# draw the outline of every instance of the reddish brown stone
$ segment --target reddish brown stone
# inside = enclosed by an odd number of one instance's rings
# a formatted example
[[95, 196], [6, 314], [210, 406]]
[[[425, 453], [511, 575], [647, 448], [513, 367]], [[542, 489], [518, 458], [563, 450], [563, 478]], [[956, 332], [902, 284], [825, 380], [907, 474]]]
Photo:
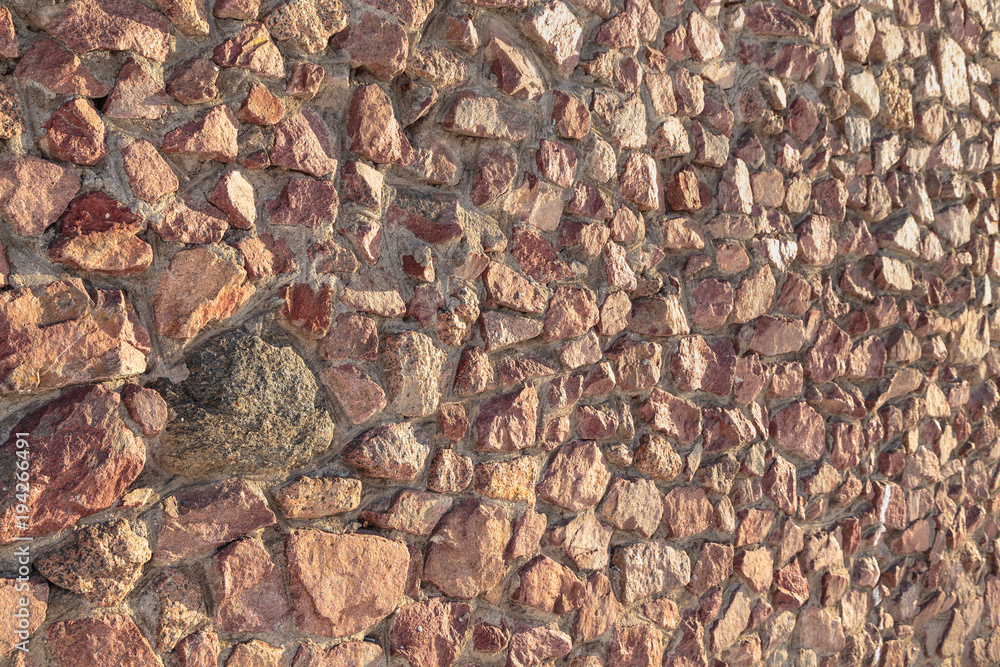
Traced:
[[[217, 635], [213, 632], [207, 631], [199, 631], [190, 634], [177, 644], [176, 651], [181, 667], [212, 667], [218, 664], [219, 644]], [[234, 662], [244, 653], [240, 651]]]
[[0, 57], [7, 58], [18, 58], [20, 54], [14, 23], [9, 9], [5, 7], [0, 10]]
[[682, 444], [689, 444], [701, 434], [701, 412], [699, 408], [686, 400], [654, 387], [647, 400], [639, 406], [639, 413], [642, 419], [655, 429], [676, 440]]
[[266, 27], [262, 23], [253, 22], [248, 24], [238, 33], [215, 48], [212, 60], [221, 67], [237, 67], [244, 68], [263, 78], [279, 79], [284, 77], [284, 60], [276, 45], [271, 40]]
[[133, 0], [81, 0], [70, 4], [51, 6], [39, 10], [33, 15], [34, 23], [77, 53], [85, 53], [96, 50], [115, 51], [132, 50], [154, 61], [164, 62], [169, 52], [167, 23], [160, 14]]
[[600, 510], [601, 515], [619, 530], [635, 530], [648, 539], [658, 528], [663, 511], [663, 504], [661, 495], [652, 481], [643, 479], [632, 479], [616, 477], [609, 488]]
[[305, 338], [316, 340], [324, 338], [327, 334], [332, 320], [333, 306], [332, 300], [333, 294], [332, 288], [326, 284], [321, 284], [314, 290], [312, 286], [307, 283], [293, 283], [282, 288], [282, 295], [285, 299], [279, 312], [281, 316]]
[[121, 149], [126, 174], [130, 188], [135, 196], [147, 202], [152, 202], [166, 194], [175, 193], [179, 186], [179, 181], [175, 173], [151, 143], [143, 139], [139, 139]]
[[276, 520], [275, 515], [268, 508], [262, 494], [237, 477], [224, 482], [187, 490], [170, 496], [162, 501], [163, 524], [160, 529], [154, 561], [158, 563], [171, 563], [207, 552], [255, 529], [274, 524]]
[[555, 504], [575, 512], [592, 507], [601, 500], [611, 479], [611, 475], [600, 449], [592, 442], [580, 440], [562, 446], [551, 456], [546, 474], [536, 490], [539, 495]]
[[437, 451], [429, 467], [428, 478], [428, 489], [442, 493], [457, 493], [466, 489], [473, 480], [473, 466], [472, 461], [469, 457], [457, 454], [452, 450], [442, 449]]
[[243, 268], [216, 255], [202, 246], [179, 252], [173, 257], [165, 273], [160, 279], [154, 301], [155, 329], [159, 334], [176, 338], [193, 338], [204, 328], [216, 322], [227, 319], [244, 306], [255, 291]]
[[215, 621], [219, 629], [225, 632], [244, 633], [273, 632], [291, 616], [291, 610], [286, 602], [281, 573], [259, 538], [244, 537], [228, 545], [212, 557], [210, 569], [210, 578], [215, 600]]
[[288, 181], [275, 199], [265, 202], [265, 207], [270, 216], [271, 223], [275, 225], [302, 226], [307, 228], [320, 229], [328, 228], [336, 221], [339, 208], [339, 198], [335, 187], [331, 181], [322, 181], [309, 178], [298, 178], [292, 177]]
[[554, 102], [552, 116], [556, 133], [562, 138], [583, 140], [589, 134], [591, 126], [591, 117], [586, 105], [570, 94], [557, 90], [553, 92]]
[[157, 667], [160, 663], [142, 632], [130, 617], [120, 614], [111, 614], [94, 618], [59, 622], [51, 624], [46, 631], [47, 644], [62, 667], [96, 667], [107, 664], [131, 665], [137, 667]]
[[237, 141], [238, 122], [229, 107], [223, 104], [213, 107], [202, 120], [185, 124], [167, 133], [160, 148], [164, 153], [196, 156], [202, 160], [216, 160], [226, 163], [232, 162], [236, 159], [238, 150]]
[[680, 538], [695, 535], [705, 530], [711, 525], [713, 514], [713, 509], [703, 490], [697, 487], [677, 487], [667, 494], [664, 499], [663, 521], [672, 536], [676, 538]]
[[361, 513], [360, 520], [386, 530], [399, 530], [415, 535], [428, 535], [454, 503], [451, 497], [429, 492], [403, 489], [394, 496], [388, 509], [382, 512], [367, 510]]
[[[347, 641], [331, 646], [322, 646], [306, 643], [300, 644], [293, 661], [293, 667], [385, 667], [385, 657], [382, 649], [379, 645], [369, 642]], [[283, 667], [283, 661], [274, 667]]]
[[271, 234], [262, 234], [233, 244], [243, 257], [247, 277], [251, 280], [273, 275], [294, 273], [298, 270], [298, 266], [290, 249], [283, 239], [275, 239]]
[[470, 599], [490, 592], [502, 579], [506, 572], [503, 558], [504, 550], [511, 536], [511, 527], [505, 511], [502, 507], [484, 502], [474, 498], [465, 501], [450, 511], [441, 521], [431, 538], [424, 566], [424, 578], [448, 596], [463, 599]]
[[392, 105], [388, 97], [379, 86], [373, 84], [356, 88], [353, 94], [348, 118], [347, 131], [351, 139], [350, 150], [374, 162], [409, 164], [413, 161], [412, 149], [393, 112]]
[[336, 170], [337, 162], [334, 158], [327, 126], [320, 116], [304, 106], [295, 116], [286, 117], [275, 125], [275, 142], [270, 154], [271, 164], [303, 172], [319, 178]]
[[[54, 93], [66, 95], [78, 95], [91, 98], [104, 97], [108, 91], [81, 62], [78, 56], [64, 49], [51, 40], [42, 38], [35, 41], [18, 63], [13, 73], [21, 84], [30, 79], [36, 81]], [[134, 66], [135, 61], [130, 59], [126, 65], [131, 62]]]
[[577, 158], [576, 153], [572, 148], [561, 142], [543, 139], [539, 143], [539, 147], [535, 155], [538, 168], [543, 177], [564, 188], [568, 188], [572, 186], [576, 179]]
[[770, 425], [771, 437], [782, 450], [810, 461], [820, 459], [825, 449], [825, 424], [822, 416], [804, 402], [793, 402], [775, 414]]
[[21, 235], [38, 236], [60, 216], [79, 190], [81, 182], [80, 177], [71, 170], [32, 156], [24, 156], [3, 163], [0, 167], [0, 209]]
[[554, 291], [546, 313], [543, 334], [546, 340], [552, 341], [576, 337], [585, 333], [597, 324], [599, 313], [593, 292], [585, 288], [561, 286]]
[[537, 627], [517, 632], [511, 636], [508, 655], [505, 667], [531, 667], [542, 664], [547, 660], [564, 656], [572, 650], [573, 644], [570, 636], [560, 631], [542, 627]]
[[242, 121], [256, 125], [267, 126], [274, 125], [284, 117], [285, 111], [285, 103], [263, 85], [254, 81], [250, 86], [246, 97], [243, 101], [236, 115]]
[[254, 20], [257, 16], [260, 4], [260, 0], [215, 0], [213, 10], [213, 15], [217, 18], [227, 18], [241, 20]]
[[496, 79], [497, 89], [503, 93], [519, 99], [532, 100], [539, 100], [544, 90], [544, 85], [535, 66], [522, 50], [515, 46], [509, 38], [499, 33], [494, 33], [486, 46], [485, 56], [489, 64], [490, 71]]
[[316, 0], [291, 0], [280, 5], [268, 14], [264, 21], [274, 39], [281, 41], [292, 40], [304, 53], [315, 54], [325, 49], [330, 36], [343, 30], [347, 24], [347, 16], [344, 6], [339, 2], [320, 3]]
[[286, 539], [285, 546], [296, 624], [303, 632], [328, 637], [338, 637], [364, 631], [395, 611], [404, 588], [410, 556], [404, 544], [372, 535], [348, 534], [337, 535], [315, 530], [293, 530]]
[[77, 98], [64, 104], [51, 115], [44, 125], [45, 133], [38, 143], [45, 154], [57, 160], [70, 162], [83, 166], [95, 166], [107, 156], [109, 151], [106, 140], [106, 131], [103, 121], [90, 102], [81, 98]]
[[453, 664], [462, 648], [469, 625], [471, 608], [468, 604], [445, 601], [441, 598], [435, 598], [401, 608], [396, 614], [391, 631], [390, 642], [393, 655], [403, 656], [414, 667], [435, 667]]
[[196, 57], [175, 65], [171, 74], [166, 81], [166, 92], [183, 104], [188, 105], [198, 104], [216, 99], [220, 94], [216, 84], [220, 68], [206, 58]]

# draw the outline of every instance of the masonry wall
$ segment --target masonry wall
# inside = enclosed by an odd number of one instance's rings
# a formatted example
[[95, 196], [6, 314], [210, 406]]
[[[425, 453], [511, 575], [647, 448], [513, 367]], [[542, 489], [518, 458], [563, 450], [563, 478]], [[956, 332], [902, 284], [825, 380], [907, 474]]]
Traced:
[[0, 429], [0, 665], [23, 667], [460, 667], [983, 666], [1000, 664], [997, 387], [1000, 322], [992, 294], [1000, 277], [999, 31], [993, 6], [983, 0], [764, 1], [674, 0], [280, 0], [74, 0], [54, 5], [15, 0], [0, 11]]

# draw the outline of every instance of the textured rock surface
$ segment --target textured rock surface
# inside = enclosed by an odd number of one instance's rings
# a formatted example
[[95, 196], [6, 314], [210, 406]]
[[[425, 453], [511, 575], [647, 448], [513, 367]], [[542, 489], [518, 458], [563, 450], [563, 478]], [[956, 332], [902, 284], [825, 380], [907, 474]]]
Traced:
[[[1000, 16], [983, 0], [881, 2], [605, 0], [19, 0], [0, 9], [0, 309], [0, 572], [0, 667], [321, 667], [523, 667], [992, 666], [1000, 664], [999, 340], [1000, 336]], [[22, 633], [17, 584], [27, 576], [30, 618]]]
[[318, 383], [299, 356], [289, 347], [276, 347], [258, 337], [238, 332], [231, 332], [212, 339], [187, 359], [190, 376], [178, 385], [169, 385], [163, 389], [168, 403], [177, 416], [164, 431], [159, 458], [166, 467], [188, 476], [240, 473], [290, 467], [301, 464], [324, 451], [331, 441], [334, 427], [318, 395]]

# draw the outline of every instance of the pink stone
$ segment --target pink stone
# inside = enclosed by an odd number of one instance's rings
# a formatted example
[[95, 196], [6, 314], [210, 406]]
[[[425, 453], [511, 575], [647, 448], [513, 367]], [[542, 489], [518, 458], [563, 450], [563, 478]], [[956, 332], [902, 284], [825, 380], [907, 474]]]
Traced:
[[318, 92], [326, 73], [322, 65], [298, 60], [291, 63], [289, 75], [287, 79], [285, 92], [293, 97], [306, 101], [313, 99]]
[[120, 614], [111, 614], [93, 618], [59, 622], [49, 625], [46, 632], [47, 643], [54, 656], [62, 667], [98, 667], [109, 664], [126, 665], [137, 667], [157, 667], [160, 663], [142, 632], [131, 617]]
[[660, 209], [662, 205], [661, 185], [655, 162], [652, 157], [646, 154], [637, 152], [631, 152], [626, 159], [619, 175], [619, 186], [622, 196], [629, 201], [633, 202], [641, 211]]
[[290, 0], [280, 5], [268, 14], [264, 21], [274, 39], [281, 41], [292, 40], [304, 53], [315, 54], [325, 49], [330, 36], [343, 30], [347, 24], [347, 14], [341, 2], [319, 2], [315, 0]]
[[422, 442], [412, 424], [408, 422], [380, 425], [365, 432], [347, 444], [341, 454], [343, 459], [367, 476], [396, 481], [408, 481], [417, 477], [423, 470], [426, 459], [429, 453], [429, 447]]
[[234, 170], [222, 176], [207, 196], [208, 201], [213, 204], [227, 216], [230, 225], [240, 229], [250, 229], [256, 220], [256, 210], [253, 187], [239, 170]]
[[533, 385], [528, 385], [520, 390], [494, 397], [483, 403], [476, 421], [477, 434], [476, 451], [502, 452], [517, 451], [534, 445], [537, 425], [538, 399], [537, 393]]
[[163, 62], [169, 54], [169, 35], [167, 24], [162, 15], [133, 0], [81, 0], [71, 3], [47, 6], [34, 11], [33, 22], [78, 54], [96, 50], [115, 51], [132, 50], [154, 61]]
[[242, 121], [256, 125], [265, 126], [273, 125], [280, 121], [284, 116], [286, 108], [284, 102], [264, 85], [258, 82], [253, 82], [236, 115]]
[[23, 156], [0, 164], [0, 209], [20, 234], [28, 236], [39, 236], [62, 214], [80, 189], [81, 179], [74, 171], [33, 156]]
[[121, 150], [128, 183], [133, 193], [139, 198], [148, 202], [152, 202], [166, 194], [174, 192], [179, 188], [179, 181], [177, 176], [151, 143], [143, 139], [139, 139], [129, 144]]
[[655, 429], [676, 440], [682, 444], [689, 444], [701, 434], [701, 412], [699, 408], [684, 399], [673, 395], [658, 388], [653, 388], [649, 398], [639, 406], [639, 413], [642, 419]]
[[213, 16], [217, 18], [227, 18], [241, 20], [254, 20], [257, 16], [260, 4], [260, 0], [214, 0]]
[[365, 158], [378, 163], [392, 163], [409, 164], [413, 159], [412, 149], [393, 113], [392, 105], [388, 97], [380, 87], [374, 84], [356, 87], [352, 98], [346, 131], [351, 138], [350, 150]]
[[544, 90], [544, 86], [537, 70], [523, 50], [517, 48], [509, 38], [499, 33], [493, 33], [486, 47], [485, 54], [491, 72], [496, 79], [497, 89], [503, 93], [519, 99], [530, 100], [539, 100]]
[[[45, 620], [50, 587], [39, 577], [33, 576], [21, 582], [14, 578], [3, 578], [0, 582], [0, 611], [4, 620], [0, 627], [0, 651], [8, 654], [13, 651], [16, 645], [35, 633]], [[22, 608], [27, 611], [26, 626], [22, 626], [19, 619], [16, 615]], [[21, 610], [20, 617], [24, 616], [25, 612]]]
[[461, 599], [470, 599], [491, 591], [501, 582], [506, 572], [504, 560], [504, 550], [511, 536], [511, 529], [506, 510], [501, 506], [470, 498], [454, 508], [441, 520], [430, 540], [424, 566], [424, 579], [450, 597]]
[[205, 327], [228, 318], [243, 307], [255, 291], [243, 268], [216, 255], [204, 247], [196, 247], [176, 253], [172, 259], [166, 271], [160, 279], [153, 304], [155, 328], [159, 334], [176, 338], [193, 338]]
[[592, 442], [580, 440], [561, 446], [551, 457], [547, 471], [542, 481], [537, 488], [538, 495], [560, 506], [575, 512], [595, 506], [603, 496], [611, 478], [611, 474], [598, 447]]
[[122, 399], [131, 418], [140, 425], [144, 435], [151, 436], [161, 432], [169, 418], [169, 409], [164, 399], [156, 390], [142, 387], [133, 383], [127, 383], [122, 392]]
[[371, 12], [364, 12], [353, 23], [342, 37], [338, 37], [340, 47], [347, 52], [352, 67], [362, 67], [384, 81], [388, 81], [402, 73], [407, 64], [408, 40], [405, 31], [396, 21], [389, 20]]
[[233, 113], [227, 105], [222, 104], [212, 108], [201, 121], [187, 123], [167, 133], [161, 146], [163, 153], [195, 156], [202, 160], [216, 160], [226, 163], [234, 162], [238, 152], [237, 139], [238, 123]]
[[319, 178], [336, 170], [337, 163], [332, 151], [328, 128], [319, 115], [307, 108], [302, 108], [295, 116], [287, 117], [275, 125], [275, 142], [270, 154], [271, 161], [274, 165], [303, 172]]
[[293, 530], [286, 538], [285, 551], [297, 626], [304, 632], [327, 637], [338, 637], [366, 631], [373, 625], [395, 611], [404, 588], [410, 557], [404, 544], [372, 535], [348, 534], [337, 535], [315, 530]]
[[572, 11], [560, 0], [552, 0], [551, 2], [541, 5], [524, 17], [522, 27], [525, 33], [552, 61], [563, 75], [569, 75], [579, 62], [583, 37], [583, 30]]
[[129, 57], [120, 69], [113, 89], [104, 107], [104, 114], [113, 118], [146, 119], [157, 119], [167, 114], [169, 99], [163, 88], [146, 70], [139, 61]]
[[240, 633], [273, 632], [291, 616], [291, 609], [286, 602], [281, 572], [274, 563], [259, 537], [245, 537], [228, 545], [211, 558], [210, 576], [215, 602], [215, 621], [219, 630], [225, 632]]
[[18, 63], [14, 71], [19, 83], [23, 83], [27, 80], [35, 80], [56, 94], [77, 95], [92, 98], [104, 97], [107, 93], [107, 89], [82, 63], [77, 55], [59, 46], [50, 39], [40, 38], [34, 42]]
[[784, 451], [810, 461], [818, 460], [825, 450], [826, 431], [823, 417], [804, 402], [794, 402], [776, 413], [771, 421], [770, 430], [772, 439]]
[[528, 117], [520, 108], [491, 97], [481, 96], [469, 90], [459, 92], [441, 124], [444, 129], [461, 135], [510, 141], [519, 141], [524, 139], [528, 134], [531, 123]]
[[274, 524], [276, 519], [261, 493], [239, 478], [233, 478], [223, 482], [186, 490], [168, 497], [162, 501], [163, 521], [159, 534], [154, 562], [167, 564], [205, 553], [256, 529]]
[[433, 667], [453, 664], [461, 650], [469, 627], [471, 608], [468, 604], [447, 601], [442, 598], [434, 598], [403, 607], [397, 613], [393, 622], [390, 639], [393, 654], [404, 658], [414, 667]]
[[293, 254], [283, 239], [275, 239], [271, 234], [261, 234], [260, 236], [248, 238], [234, 244], [244, 259], [244, 265], [249, 279], [253, 280], [272, 275], [294, 273], [298, 267]]
[[667, 527], [671, 536], [675, 538], [681, 538], [696, 535], [704, 531], [711, 525], [713, 516], [713, 508], [703, 489], [696, 487], [676, 487], [666, 494], [664, 499], [663, 522]]
[[574, 338], [585, 333], [598, 323], [599, 312], [593, 292], [585, 288], [565, 286], [560, 286], [554, 291], [546, 313], [543, 335], [546, 340], [550, 341]]
[[162, 219], [150, 225], [163, 240], [193, 244], [219, 243], [228, 227], [228, 222], [216, 208], [208, 204], [193, 206], [186, 200], [178, 200], [167, 210]]
[[44, 125], [45, 133], [38, 143], [45, 154], [57, 160], [70, 162], [83, 166], [95, 166], [107, 156], [109, 151], [106, 140], [106, 131], [103, 121], [91, 103], [81, 98], [77, 98], [64, 104], [51, 115]]
[[7, 58], [18, 58], [20, 54], [15, 28], [10, 11], [5, 7], [0, 8], [0, 57]]
[[236, 67], [245, 68], [263, 78], [279, 79], [284, 77], [284, 60], [276, 45], [272, 42], [266, 27], [261, 23], [253, 22], [248, 24], [238, 33], [215, 48], [212, 60], [221, 67]]

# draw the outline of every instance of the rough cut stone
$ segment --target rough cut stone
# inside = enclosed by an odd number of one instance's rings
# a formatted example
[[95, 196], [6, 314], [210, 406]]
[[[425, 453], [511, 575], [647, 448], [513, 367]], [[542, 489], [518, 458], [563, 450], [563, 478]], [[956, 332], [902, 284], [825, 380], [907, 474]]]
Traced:
[[431, 538], [424, 563], [423, 578], [438, 588], [447, 596], [462, 599], [471, 599], [490, 592], [501, 582], [505, 574], [504, 551], [511, 537], [511, 527], [505, 508], [472, 498], [453, 508], [440, 522]]
[[303, 172], [319, 178], [336, 170], [337, 162], [332, 151], [329, 131], [323, 119], [309, 108], [303, 107], [296, 115], [285, 118], [276, 124], [274, 145], [270, 153], [270, 160], [273, 165]]
[[59, 233], [49, 247], [49, 253], [53, 260], [87, 271], [92, 271], [119, 276], [135, 275], [146, 270], [152, 262], [152, 250], [150, 245], [136, 236], [145, 229], [145, 221], [127, 207], [100, 191], [91, 191], [74, 199], [62, 218]]
[[442, 124], [443, 128], [457, 134], [468, 136], [513, 141], [519, 141], [527, 137], [530, 127], [529, 117], [517, 107], [494, 98], [481, 96], [471, 91], [461, 91], [456, 97]]
[[[145, 371], [150, 347], [149, 335], [122, 291], [114, 290], [94, 290], [93, 298], [79, 279], [61, 281], [0, 292], [0, 330], [5, 331], [6, 343], [0, 355], [0, 392], [5, 393], [58, 389], [67, 386], [136, 375]], [[75, 342], [67, 348], [66, 340]]]
[[[55, 93], [67, 95], [78, 95], [90, 98], [104, 97], [107, 93], [107, 89], [80, 60], [78, 56], [62, 48], [50, 39], [41, 38], [35, 41], [30, 48], [19, 61], [14, 71], [19, 83], [23, 83], [27, 80], [34, 80]], [[106, 108], [105, 113], [111, 116]]]
[[389, 641], [393, 655], [401, 656], [414, 667], [436, 667], [453, 664], [462, 648], [470, 624], [471, 608], [468, 604], [448, 601], [441, 598], [432, 599], [403, 607], [397, 613], [394, 619]]
[[590, 508], [597, 504], [603, 496], [611, 479], [611, 473], [599, 448], [593, 442], [580, 440], [562, 446], [551, 457], [546, 474], [537, 488], [538, 495], [562, 507], [575, 512]]
[[621, 602], [627, 605], [642, 601], [652, 596], [661, 594], [688, 585], [691, 577], [691, 562], [686, 553], [671, 546], [664, 540], [656, 539], [616, 548], [612, 560], [613, 567], [617, 569]]
[[101, 162], [109, 153], [106, 137], [106, 130], [102, 119], [90, 102], [80, 97], [61, 105], [49, 118], [44, 125], [45, 135], [39, 140], [39, 146], [45, 154], [57, 160], [70, 162], [83, 166], [94, 166]]
[[64, 212], [81, 187], [81, 178], [72, 170], [32, 156], [24, 156], [2, 163], [0, 167], [0, 211], [21, 235], [39, 236]]
[[346, 445], [341, 455], [345, 461], [355, 466], [364, 474], [373, 477], [398, 481], [412, 480], [422, 472], [430, 449], [420, 441], [412, 425], [406, 421], [402, 423], [383, 425], [367, 431]]
[[46, 579], [62, 588], [84, 596], [88, 600], [99, 606], [110, 606], [118, 604], [131, 591], [142, 575], [143, 566], [152, 556], [147, 540], [134, 532], [126, 520], [117, 519], [108, 523], [87, 526], [73, 536], [71, 542], [45, 554], [35, 561], [36, 568]]
[[313, 54], [325, 49], [330, 36], [344, 29], [347, 24], [347, 14], [340, 0], [289, 0], [276, 8], [265, 17], [264, 22], [274, 39], [281, 41], [291, 40], [306, 53]]
[[228, 105], [221, 104], [212, 108], [201, 121], [194, 121], [183, 125], [167, 133], [161, 145], [163, 153], [195, 156], [202, 160], [217, 160], [224, 163], [230, 163], [236, 159], [238, 151], [237, 138], [238, 122]]
[[193, 338], [206, 327], [229, 318], [246, 304], [255, 291], [243, 268], [216, 255], [206, 248], [198, 247], [178, 252], [172, 259], [165, 273], [160, 279], [154, 301], [155, 330], [161, 335], [185, 339]]
[[406, 547], [401, 543], [372, 535], [346, 534], [337, 535], [316, 530], [293, 530], [286, 539], [285, 546], [296, 624], [302, 631], [326, 637], [340, 637], [364, 631], [396, 610], [404, 589], [410, 558]]
[[179, 184], [178, 177], [152, 144], [144, 139], [139, 139], [120, 149], [129, 186], [135, 196], [147, 202], [153, 202], [163, 196], [177, 191]]
[[133, 0], [78, 0], [77, 2], [47, 6], [37, 9], [33, 14], [33, 22], [78, 54], [96, 50], [115, 51], [132, 50], [147, 58], [159, 62], [166, 60], [169, 50], [169, 35], [167, 24], [162, 15]]
[[281, 573], [259, 537], [245, 537], [226, 546], [212, 557], [209, 576], [215, 601], [215, 620], [218, 630], [235, 633], [262, 633], [273, 632], [291, 616], [291, 609], [286, 602]]
[[47, 644], [60, 665], [67, 667], [96, 667], [107, 664], [129, 665], [136, 667], [157, 667], [161, 664], [142, 632], [130, 616], [119, 614], [109, 614], [95, 618], [63, 621], [49, 625], [46, 631]]

